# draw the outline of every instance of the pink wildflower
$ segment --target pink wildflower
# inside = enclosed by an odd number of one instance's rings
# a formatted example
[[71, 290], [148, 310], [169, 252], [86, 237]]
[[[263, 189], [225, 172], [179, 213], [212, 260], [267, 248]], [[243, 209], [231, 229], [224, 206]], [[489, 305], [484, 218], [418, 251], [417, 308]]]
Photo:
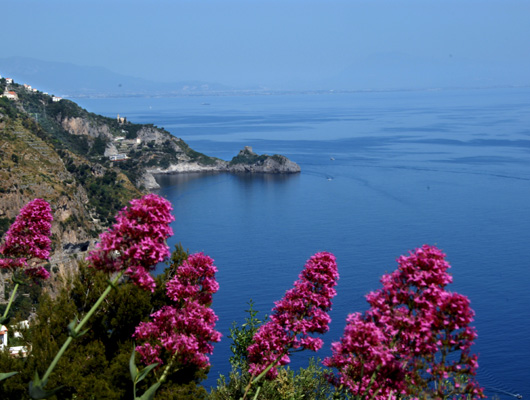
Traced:
[[100, 235], [100, 241], [87, 258], [94, 268], [109, 272], [123, 271], [140, 287], [154, 291], [155, 283], [149, 272], [158, 264], [171, 254], [165, 240], [172, 235], [172, 230], [169, 225], [174, 219], [171, 213], [172, 208], [170, 203], [161, 197], [153, 194], [149, 194], [139, 199], [132, 200], [129, 207], [126, 207], [118, 213], [114, 226]]
[[[447, 270], [451, 267], [445, 260], [445, 255], [435, 247], [425, 245], [406, 256], [401, 256], [398, 260], [398, 269], [392, 273], [383, 276], [381, 280], [384, 288], [370, 293], [366, 297], [371, 307], [364, 315], [363, 321], [374, 325], [382, 334], [381, 345], [390, 351], [394, 359], [393, 363], [400, 363], [401, 373], [393, 376], [408, 381], [407, 394], [412, 396], [418, 390], [432, 390], [435, 397], [444, 397], [450, 394], [468, 394], [474, 391], [481, 394], [481, 390], [473, 379], [476, 367], [476, 357], [469, 354], [471, 345], [476, 337], [476, 331], [468, 325], [473, 321], [474, 314], [466, 297], [459, 294], [446, 291], [445, 286], [453, 281]], [[326, 361], [327, 365], [337, 367], [340, 376], [333, 381], [346, 381], [354, 379], [354, 370], [340, 369], [343, 363], [340, 359], [345, 340], [359, 340], [355, 337], [343, 338], [340, 344], [333, 344], [334, 356]], [[472, 390], [454, 387], [455, 379], [462, 376], [467, 379]], [[387, 389], [398, 387], [399, 382], [378, 380], [385, 383], [380, 392], [383, 399]], [[351, 336], [357, 334], [355, 330], [347, 327], [345, 334]], [[356, 354], [357, 359], [362, 361], [366, 354]], [[447, 357], [450, 353], [457, 353], [458, 357]], [[380, 368], [376, 374], [381, 374], [384, 368]], [[449, 387], [446, 382], [453, 382]]]
[[176, 355], [179, 362], [188, 365], [192, 364], [202, 368], [209, 366], [209, 359], [207, 355], [213, 353], [213, 347], [212, 343], [220, 341], [221, 334], [214, 329], [217, 317], [212, 309], [207, 306], [211, 303], [211, 295], [219, 289], [215, 277], [216, 268], [211, 258], [200, 253], [191, 255], [177, 270], [175, 276], [168, 282], [166, 290], [168, 297], [174, 301], [174, 305], [166, 306], [151, 315], [152, 322], [143, 322], [136, 328], [134, 336], [139, 340], [146, 341], [141, 345], [137, 346], [136, 350], [145, 364], [150, 364], [156, 362], [162, 364], [162, 354], [163, 350], [171, 356]]
[[167, 294], [175, 302], [181, 301], [186, 299], [195, 300], [204, 305], [209, 305], [212, 301], [212, 294], [218, 291], [219, 285], [215, 279], [215, 274], [218, 270], [213, 264], [213, 260], [202, 253], [197, 253], [189, 256], [176, 271], [175, 278], [168, 282], [167, 287]]
[[[0, 268], [9, 269], [14, 270], [18, 268], [23, 268], [28, 265], [28, 259], [35, 258], [45, 260], [49, 258], [51, 243], [51, 223], [53, 219], [50, 206], [47, 202], [41, 199], [35, 199], [22, 208], [20, 212], [6, 234], [4, 243], [0, 248], [0, 253], [4, 258], [0, 259]], [[50, 274], [40, 266], [38, 276], [45, 280]], [[33, 272], [28, 272], [29, 275], [33, 274]]]
[[[317, 333], [326, 333], [331, 320], [328, 314], [332, 304], [331, 300], [336, 295], [335, 286], [339, 276], [337, 270], [336, 258], [332, 253], [322, 252], [314, 255], [307, 262], [293, 288], [287, 291], [283, 299], [276, 303], [269, 321], [260, 327], [254, 336], [253, 343], [248, 347], [249, 371], [254, 376], [260, 374], [271, 364], [278, 360], [278, 364], [285, 365], [290, 362], [289, 351], [293, 349], [298, 350], [310, 349], [308, 350], [316, 351], [322, 347], [322, 340], [309, 335]], [[276, 378], [277, 373], [276, 368], [271, 368], [266, 375], [270, 379]]]
[[339, 377], [331, 379], [336, 386], [342, 385], [353, 394], [362, 398], [388, 399], [392, 392], [394, 397], [405, 390], [404, 376], [403, 372], [393, 353], [393, 349], [389, 347], [387, 338], [383, 332], [375, 323], [367, 321], [358, 312], [348, 316], [344, 334], [340, 341], [332, 344], [332, 357], [326, 358], [323, 362], [324, 366], [336, 368], [339, 372]]

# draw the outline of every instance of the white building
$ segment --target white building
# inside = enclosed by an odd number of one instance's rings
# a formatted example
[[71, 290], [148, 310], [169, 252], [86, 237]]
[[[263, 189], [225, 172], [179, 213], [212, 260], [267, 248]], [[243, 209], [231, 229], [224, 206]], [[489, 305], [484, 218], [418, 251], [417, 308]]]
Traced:
[[54, 102], [58, 102], [62, 100], [62, 98], [60, 97], [54, 97], [56, 96], [52, 97], [52, 101]]
[[[11, 356], [14, 357], [27, 357], [30, 347], [26, 346], [16, 346], [8, 347], [8, 329], [4, 325], [0, 325], [0, 351], [7, 347]], [[18, 328], [25, 329], [29, 328], [29, 321], [21, 321], [17, 326]], [[14, 337], [22, 337], [21, 333], [17, 331], [14, 332]]]
[[109, 158], [112, 161], [118, 161], [127, 160], [128, 158], [126, 154], [122, 154], [120, 153], [118, 154], [110, 155]]
[[0, 350], [2, 350], [7, 346], [8, 342], [8, 331], [5, 325], [0, 325]]
[[18, 100], [18, 95], [13, 91], [8, 91], [6, 90], [2, 96], [3, 97], [5, 97], [11, 100]]

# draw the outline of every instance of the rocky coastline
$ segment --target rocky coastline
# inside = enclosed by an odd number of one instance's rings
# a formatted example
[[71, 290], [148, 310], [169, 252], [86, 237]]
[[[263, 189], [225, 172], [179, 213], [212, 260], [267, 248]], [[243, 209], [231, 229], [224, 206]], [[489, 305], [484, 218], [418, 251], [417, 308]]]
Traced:
[[207, 165], [196, 162], [182, 162], [175, 164], [171, 164], [167, 169], [157, 168], [146, 169], [144, 176], [144, 185], [148, 190], [156, 189], [160, 187], [156, 180], [156, 175], [188, 173], [193, 172], [247, 173], [268, 174], [293, 174], [302, 172], [300, 166], [283, 155], [259, 155], [253, 151], [252, 146], [246, 146], [230, 161], [225, 161], [217, 159], [215, 163]]
[[[52, 96], [5, 79], [0, 78], [0, 93], [15, 93], [9, 98], [0, 97], [0, 238], [5, 233], [22, 207], [34, 198], [42, 198], [51, 204], [54, 216], [52, 227], [52, 252], [48, 268], [52, 276], [52, 291], [56, 291], [69, 281], [79, 262], [94, 245], [98, 234], [112, 224], [114, 215], [132, 199], [160, 187], [156, 179], [158, 175], [198, 172], [257, 174], [291, 174], [300, 172], [300, 166], [281, 155], [258, 155], [247, 145], [229, 162], [197, 152], [184, 141], [164, 129], [151, 124], [133, 124], [124, 117], [110, 118], [91, 113], [71, 101]], [[0, 303], [3, 282], [7, 277], [0, 273]]]

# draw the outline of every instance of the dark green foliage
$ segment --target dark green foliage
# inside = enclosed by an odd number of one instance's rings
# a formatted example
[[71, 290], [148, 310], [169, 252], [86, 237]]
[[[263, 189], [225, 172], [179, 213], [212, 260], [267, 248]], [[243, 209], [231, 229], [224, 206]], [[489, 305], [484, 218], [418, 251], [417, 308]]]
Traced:
[[179, 141], [179, 145], [185, 154], [192, 160], [204, 165], [211, 165], [215, 164], [217, 160], [216, 158], [207, 156], [194, 150], [190, 148], [188, 144], [183, 141]]
[[[287, 367], [280, 367], [278, 377], [272, 381], [265, 380], [251, 387], [246, 399], [252, 399], [259, 386], [259, 399], [276, 400], [318, 400], [331, 399], [336, 390], [327, 382], [326, 375], [329, 371], [320, 366], [318, 360], [311, 359], [307, 368], [301, 368], [296, 372]], [[251, 377], [248, 372], [247, 349], [252, 342], [253, 336], [267, 317], [262, 320], [258, 317], [258, 312], [254, 309], [252, 299], [249, 303], [248, 316], [240, 327], [234, 324], [230, 331], [229, 337], [232, 341], [231, 348], [233, 355], [230, 359], [232, 370], [229, 374], [228, 378], [221, 376], [217, 383], [217, 387], [211, 391], [209, 398], [213, 400], [229, 400], [242, 398], [244, 394]]]
[[[135, 345], [133, 335], [136, 326], [142, 321], [148, 320], [150, 314], [170, 302], [165, 293], [165, 283], [177, 266], [173, 262], [168, 270], [156, 278], [157, 287], [154, 293], [144, 291], [127, 281], [123, 282], [114, 289], [86, 326], [87, 333], [74, 340], [55, 368], [45, 389], [49, 390], [63, 386], [53, 399], [133, 399], [133, 387], [128, 366], [132, 350]], [[33, 379], [34, 370], [42, 377], [49, 364], [68, 336], [67, 327], [72, 320], [82, 318], [108, 285], [106, 275], [80, 264], [79, 272], [72, 283], [71, 290], [64, 289], [53, 299], [48, 296], [41, 296], [37, 317], [23, 338], [33, 347], [30, 356], [25, 359], [10, 358], [6, 352], [0, 352], [0, 373], [15, 371], [20, 373], [0, 383], [0, 399], [29, 399], [27, 383]], [[206, 372], [190, 368], [170, 371], [168, 379], [155, 395], [155, 399], [205, 399], [208, 392], [198, 383], [206, 377]], [[154, 370], [138, 387], [138, 394], [142, 393], [153, 384], [161, 372]], [[179, 245], [173, 259], [181, 263], [188, 255]]]
[[136, 139], [138, 136], [138, 131], [144, 126], [137, 124], [130, 124], [130, 123], [123, 129], [126, 130], [126, 136], [125, 134], [126, 139]]
[[271, 158], [282, 165], [285, 164], [286, 160], [286, 158], [282, 156], [278, 155], [272, 155]]
[[0, 217], [0, 237], [2, 237], [7, 231], [13, 222], [14, 222], [15, 218], [8, 218]]
[[79, 183], [85, 187], [89, 196], [89, 203], [103, 222], [111, 223], [116, 213], [124, 207], [129, 199], [130, 194], [118, 178], [116, 171], [107, 169], [103, 176], [96, 176], [89, 164], [77, 164], [64, 152], [58, 152], [65, 163], [66, 169], [73, 175]]
[[254, 164], [262, 162], [266, 160], [270, 156], [266, 155], [259, 155], [247, 153], [243, 154], [239, 154], [233, 158], [230, 162], [231, 165], [240, 164]]
[[[14, 104], [14, 102], [4, 97], [0, 97], [0, 114], [6, 115], [8, 117], [12, 119], [17, 117], [18, 112]], [[3, 93], [3, 90], [1, 90], [1, 93]]]
[[64, 99], [58, 102], [49, 102], [47, 108], [48, 113], [57, 120], [61, 120], [67, 118], [87, 117], [88, 112], [80, 107], [75, 103], [69, 100]]
[[[245, 321], [239, 328], [235, 322], [230, 330], [230, 334], [228, 337], [233, 340], [230, 348], [233, 354], [230, 358], [230, 364], [235, 369], [244, 371], [248, 370], [247, 349], [252, 343], [253, 336], [264, 321], [261, 320], [257, 317], [259, 312], [254, 309], [254, 304], [251, 299], [249, 302], [249, 309], [244, 311], [249, 314]], [[264, 320], [268, 318], [265, 316]]]
[[[42, 284], [33, 281], [20, 271], [15, 271], [14, 278], [17, 282], [21, 282], [17, 290], [15, 299], [9, 312], [10, 321], [19, 321], [28, 319], [31, 313], [35, 311], [42, 293]], [[8, 298], [12, 291], [15, 285], [12, 281], [11, 273], [5, 270], [1, 270], [0, 273], [4, 275], [5, 283], [5, 297]], [[3, 304], [0, 307], [0, 315], [2, 315], [7, 305]], [[44, 267], [49, 269], [49, 263]]]
[[92, 146], [90, 150], [89, 155], [94, 156], [103, 156], [107, 145], [109, 141], [109, 140], [101, 135], [97, 137], [96, 137]]

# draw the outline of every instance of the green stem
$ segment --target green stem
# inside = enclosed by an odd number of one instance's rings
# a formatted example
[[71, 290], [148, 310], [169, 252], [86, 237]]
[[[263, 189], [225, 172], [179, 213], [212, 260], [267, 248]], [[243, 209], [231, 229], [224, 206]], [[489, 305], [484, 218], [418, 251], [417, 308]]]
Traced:
[[167, 365], [161, 377], [157, 382], [161, 384], [164, 383], [165, 379], [166, 379], [170, 369], [176, 359], [177, 353], [176, 351], [171, 358], [169, 363]]
[[10, 309], [15, 297], [15, 295], [19, 286], [19, 283], [16, 283], [14, 288], [12, 292], [7, 306], [1, 319], [3, 321], [6, 319]]
[[114, 287], [119, 280], [123, 275], [123, 270], [116, 277], [107, 287], [96, 302], [85, 316], [80, 322], [73, 330], [73, 335], [69, 336], [49, 366], [47, 370], [42, 379], [43, 388], [45, 386], [49, 377], [53, 371], [61, 357], [69, 346], [73, 339], [73, 337], [79, 334], [82, 328], [96, 311], [107, 296]]
[[256, 378], [252, 379], [252, 376], [247, 386], [243, 397], [242, 400], [245, 400], [248, 393], [252, 385], [253, 384], [257, 382], [265, 376], [271, 368], [275, 367], [280, 361], [283, 356], [287, 353], [287, 350], [284, 350], [276, 359], [273, 363], [269, 364], [265, 370], [256, 377]]

